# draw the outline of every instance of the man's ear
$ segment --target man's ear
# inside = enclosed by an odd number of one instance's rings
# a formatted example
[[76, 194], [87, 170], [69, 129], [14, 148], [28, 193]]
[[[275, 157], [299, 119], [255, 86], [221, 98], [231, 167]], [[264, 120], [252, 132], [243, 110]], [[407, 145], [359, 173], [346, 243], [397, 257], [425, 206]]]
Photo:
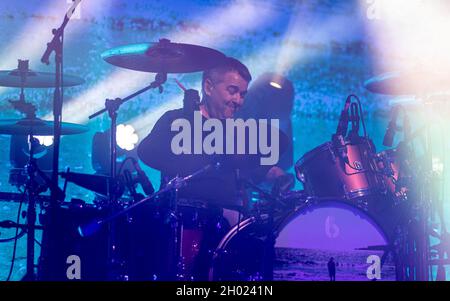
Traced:
[[204, 91], [207, 96], [211, 96], [212, 91], [214, 87], [213, 83], [212, 83], [211, 79], [205, 79], [203, 86], [204, 84]]

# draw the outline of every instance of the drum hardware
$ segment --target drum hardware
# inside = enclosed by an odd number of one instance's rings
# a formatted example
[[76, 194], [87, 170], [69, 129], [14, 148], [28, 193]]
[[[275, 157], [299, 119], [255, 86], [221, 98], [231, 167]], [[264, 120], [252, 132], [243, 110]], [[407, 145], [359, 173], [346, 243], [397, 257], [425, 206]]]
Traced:
[[[10, 87], [20, 87], [20, 96], [18, 101], [10, 101], [14, 108], [20, 112], [26, 114], [26, 119], [20, 119], [0, 120], [0, 134], [15, 135], [28, 135], [28, 161], [24, 169], [26, 173], [26, 182], [24, 190], [28, 204], [27, 215], [27, 223], [25, 228], [27, 233], [27, 270], [23, 280], [36, 280], [34, 258], [35, 230], [41, 228], [35, 225], [36, 221], [36, 202], [41, 199], [38, 195], [50, 188], [50, 190], [54, 201], [65, 199], [64, 198], [65, 193], [56, 185], [54, 181], [50, 180], [45, 173], [38, 168], [34, 153], [39, 144], [34, 135], [52, 135], [56, 133], [56, 128], [55, 123], [38, 119], [35, 114], [36, 110], [35, 106], [25, 101], [24, 88], [39, 88], [54, 87], [55, 83], [50, 80], [55, 74], [32, 71], [28, 69], [29, 64], [27, 60], [18, 60], [18, 69], [10, 71], [0, 71], [0, 85]], [[59, 134], [77, 134], [87, 131], [86, 127], [74, 124], [64, 123], [61, 129], [61, 122], [60, 125]], [[71, 76], [66, 76], [64, 86], [72, 86], [80, 84], [84, 81], [79, 78]], [[37, 174], [44, 183], [43, 185], [37, 182]], [[17, 224], [13, 226], [24, 228], [24, 225]]]
[[[140, 206], [145, 203], [152, 201], [156, 198], [165, 194], [168, 192], [175, 192], [175, 198], [171, 198], [174, 200], [170, 206], [171, 210], [167, 215], [168, 223], [172, 223], [176, 225], [177, 232], [182, 226], [178, 220], [176, 197], [176, 194], [179, 189], [184, 186], [192, 179], [204, 173], [212, 168], [217, 168], [221, 165], [217, 164], [215, 165], [209, 164], [201, 169], [185, 177], [176, 177], [169, 181], [165, 187], [145, 198], [129, 206], [102, 219], [98, 219], [79, 226], [78, 229], [79, 234], [83, 237], [88, 237], [94, 234], [101, 229], [101, 226], [109, 224], [136, 207]], [[182, 247], [180, 246], [179, 233], [174, 236], [178, 251]], [[178, 252], [177, 258], [180, 259], [181, 257]]]
[[[110, 176], [113, 180], [109, 183], [116, 183], [117, 146], [116, 141], [116, 137], [117, 121], [118, 111], [121, 105], [127, 101], [146, 91], [150, 89], [159, 88], [160, 93], [162, 93], [162, 84], [166, 81], [167, 77], [167, 73], [159, 73], [155, 76], [155, 80], [151, 84], [144, 88], [122, 99], [121, 98], [111, 99], [106, 99], [105, 104], [105, 108], [89, 116], [89, 120], [107, 111], [111, 121], [110, 132], [110, 148], [111, 152], [110, 157]], [[117, 197], [115, 193], [109, 193], [109, 202], [112, 209], [116, 204]], [[113, 228], [114, 228], [114, 223], [108, 223], [111, 228], [109, 232], [113, 236], [115, 232]], [[110, 238], [112, 239], [110, 251], [114, 253], [115, 246], [114, 239]], [[113, 187], [108, 190], [111, 191], [116, 191], [116, 187]], [[117, 276], [112, 275], [111, 278], [115, 279]], [[115, 261], [111, 258], [111, 262]]]
[[[39, 144], [38, 140], [33, 135], [46, 135], [53, 134], [52, 122], [40, 120], [32, 116], [27, 116], [35, 118], [14, 120], [0, 120], [0, 134], [16, 135], [28, 135], [28, 162], [24, 169], [26, 173], [26, 182], [24, 190], [28, 204], [27, 215], [27, 272], [22, 280], [33, 280], [36, 278], [34, 270], [34, 247], [36, 223], [36, 202], [40, 199], [38, 195], [49, 189], [52, 195], [58, 200], [63, 200], [65, 196], [65, 192], [61, 190], [58, 186], [53, 185], [52, 181], [48, 177], [37, 165], [34, 153]], [[75, 134], [87, 131], [86, 127], [73, 124], [64, 124], [62, 134]], [[19, 103], [14, 103], [15, 107], [21, 109], [21, 111], [29, 114], [35, 111], [33, 105], [23, 102]], [[43, 185], [37, 182], [37, 175], [44, 183]], [[22, 109], [27, 108], [27, 110]]]
[[23, 279], [24, 280], [35, 280], [34, 263], [34, 250], [36, 222], [36, 196], [43, 192], [41, 188], [37, 186], [35, 179], [35, 173], [39, 173], [40, 177], [46, 181], [47, 187], [51, 188], [52, 193], [58, 196], [58, 199], [64, 199], [64, 193], [58, 188], [52, 188], [52, 183], [42, 171], [40, 171], [36, 164], [33, 153], [36, 142], [36, 140], [31, 133], [30, 135], [29, 140], [29, 161], [25, 169], [27, 171], [28, 179], [25, 188], [26, 198], [28, 203], [27, 214], [27, 225], [26, 229], [27, 233], [27, 272]]
[[[36, 201], [40, 200], [39, 194], [46, 191], [48, 189], [60, 200], [64, 199], [65, 193], [57, 187], [54, 187], [49, 179], [44, 172], [39, 169], [34, 158], [34, 149], [39, 143], [35, 137], [34, 139], [32, 132], [29, 132], [29, 149], [28, 153], [29, 159], [25, 169], [27, 176], [26, 184], [24, 189], [26, 198], [28, 204], [27, 213], [27, 221], [26, 225], [15, 224], [15, 226], [26, 230], [27, 234], [27, 272], [23, 279], [27, 281], [35, 280], [34, 263], [34, 253], [35, 231], [37, 229], [42, 229], [42, 227], [35, 225], [36, 221]], [[45, 182], [45, 185], [40, 185], [36, 180], [36, 174]]]
[[[58, 184], [58, 179], [60, 147], [60, 143], [62, 131], [62, 119], [63, 97], [64, 99], [63, 89], [68, 81], [68, 77], [64, 75], [63, 64], [63, 53], [64, 31], [76, 7], [81, 2], [76, 0], [65, 15], [62, 23], [59, 28], [52, 30], [53, 39], [47, 44], [46, 49], [41, 58], [41, 62], [49, 66], [49, 61], [50, 55], [54, 52], [55, 69], [54, 80], [50, 86], [50, 87], [54, 87], [53, 108], [53, 128], [52, 135], [54, 136], [53, 147], [53, 158], [51, 184], [50, 187], [55, 188], [51, 190], [51, 200], [49, 209], [51, 218], [46, 227], [56, 227], [51, 223], [54, 218], [52, 211], [52, 207], [56, 207], [60, 196], [56, 191], [60, 191]], [[72, 86], [80, 84], [84, 82], [83, 80], [79, 81], [73, 81]]]
[[[0, 133], [10, 135], [29, 135], [28, 140], [29, 147], [28, 156], [28, 162], [25, 168], [27, 179], [25, 187], [26, 198], [28, 203], [26, 232], [27, 230], [27, 270], [23, 280], [36, 280], [34, 268], [34, 249], [36, 222], [36, 202], [40, 193], [50, 188], [53, 203], [64, 198], [64, 192], [57, 186], [57, 180], [59, 141], [61, 133], [61, 121], [58, 107], [62, 107], [62, 94], [59, 89], [63, 86], [74, 86], [83, 83], [82, 79], [72, 76], [62, 76], [62, 38], [63, 25], [60, 30], [55, 31], [54, 46], [49, 44], [46, 52], [48, 61], [48, 57], [54, 49], [57, 53], [56, 57], [57, 65], [55, 74], [44, 72], [37, 72], [30, 70], [28, 60], [19, 60], [17, 69], [10, 71], [0, 71], [0, 86], [13, 87], [20, 87], [20, 97], [18, 101], [10, 101], [14, 108], [26, 115], [26, 119], [16, 120], [4, 120], [0, 121]], [[36, 109], [32, 104], [25, 102], [24, 88], [46, 88], [55, 86], [54, 115], [55, 113], [54, 123], [41, 120], [36, 118]], [[34, 136], [37, 135], [55, 135], [54, 145], [53, 172], [51, 181], [38, 167], [34, 155], [35, 149], [39, 144]], [[73, 134], [86, 131], [86, 129], [73, 124], [65, 124], [63, 134]], [[39, 185], [36, 181], [36, 173], [45, 183], [45, 185]], [[58, 47], [54, 47], [57, 41], [60, 42]]]

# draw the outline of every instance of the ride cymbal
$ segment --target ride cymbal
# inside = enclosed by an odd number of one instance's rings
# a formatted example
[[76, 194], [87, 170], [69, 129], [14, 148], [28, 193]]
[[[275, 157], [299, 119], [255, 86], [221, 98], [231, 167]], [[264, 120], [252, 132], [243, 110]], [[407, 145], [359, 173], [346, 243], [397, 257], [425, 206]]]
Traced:
[[159, 42], [134, 44], [117, 47], [103, 52], [101, 56], [107, 62], [113, 65], [124, 68], [139, 71], [159, 73], [186, 73], [202, 71], [209, 69], [220, 63], [226, 56], [222, 53], [216, 50], [201, 46], [177, 43], [173, 43], [166, 39], [161, 39]]
[[[53, 135], [54, 125], [53, 121], [48, 121], [35, 118], [36, 119], [8, 119], [0, 120], [0, 134], [13, 135], [36, 135], [49, 136]], [[70, 135], [83, 133], [89, 130], [87, 126], [71, 123], [67, 123], [63, 122], [61, 125], [61, 135]]]

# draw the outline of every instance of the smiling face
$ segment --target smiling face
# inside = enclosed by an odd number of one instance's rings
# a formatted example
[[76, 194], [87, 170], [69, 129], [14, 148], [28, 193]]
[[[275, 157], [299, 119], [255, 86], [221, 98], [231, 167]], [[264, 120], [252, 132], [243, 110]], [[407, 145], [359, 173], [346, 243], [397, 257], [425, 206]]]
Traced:
[[203, 89], [207, 99], [205, 105], [209, 115], [209, 117], [221, 119], [232, 118], [234, 115], [244, 103], [244, 97], [247, 92], [248, 86], [249, 83], [236, 71], [228, 71], [219, 76], [214, 82], [212, 78], [208, 78], [204, 81], [204, 85]]

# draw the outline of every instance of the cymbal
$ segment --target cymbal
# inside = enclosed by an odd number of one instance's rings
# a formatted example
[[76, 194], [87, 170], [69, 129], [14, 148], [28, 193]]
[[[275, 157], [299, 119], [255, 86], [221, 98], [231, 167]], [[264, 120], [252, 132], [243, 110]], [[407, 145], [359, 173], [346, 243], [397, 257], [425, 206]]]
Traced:
[[367, 80], [364, 84], [365, 88], [374, 93], [388, 95], [421, 95], [440, 92], [450, 91], [450, 78], [449, 74], [444, 74], [436, 72], [407, 72], [404, 71], [400, 72], [393, 72], [385, 73]]
[[[53, 121], [47, 121], [35, 118], [37, 119], [8, 119], [0, 120], [0, 134], [13, 135], [38, 135], [49, 136], [53, 135]], [[63, 122], [61, 125], [61, 134], [64, 135], [80, 134], [89, 131], [87, 126], [71, 123], [67, 123]]]
[[[17, 69], [13, 70], [6, 70], [0, 71], [0, 86], [8, 87], [41, 88], [48, 88], [55, 87], [55, 74], [48, 72], [39, 72], [28, 70], [25, 72], [21, 72]], [[63, 86], [68, 87], [80, 85], [84, 83], [84, 80], [80, 77], [69, 75], [64, 74]], [[24, 82], [22, 84], [22, 77], [24, 78]]]
[[107, 62], [113, 65], [124, 68], [139, 71], [159, 73], [185, 73], [203, 71], [211, 68], [218, 64], [221, 60], [225, 58], [224, 54], [216, 50], [210, 48], [194, 45], [177, 43], [173, 43], [166, 39], [161, 39], [159, 42], [134, 44], [117, 47], [106, 51], [101, 54], [102, 58]]

